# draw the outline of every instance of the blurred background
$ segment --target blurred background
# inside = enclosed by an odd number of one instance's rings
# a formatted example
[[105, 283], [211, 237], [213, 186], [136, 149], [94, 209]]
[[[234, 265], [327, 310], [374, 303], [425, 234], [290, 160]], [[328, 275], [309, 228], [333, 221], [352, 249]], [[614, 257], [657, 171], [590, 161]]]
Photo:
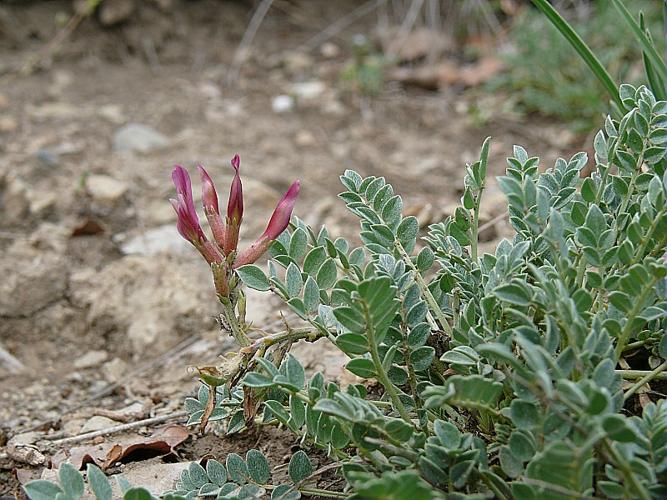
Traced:
[[[222, 345], [215, 321], [216, 301], [207, 267], [175, 231], [175, 216], [168, 202], [173, 190], [169, 173], [176, 162], [193, 170], [198, 161], [208, 168], [224, 205], [231, 175], [230, 157], [240, 153], [246, 203], [241, 239], [247, 243], [261, 233], [277, 200], [294, 178], [302, 179], [302, 191], [295, 213], [315, 227], [325, 223], [332, 235], [353, 237], [358, 224], [337, 201], [340, 174], [347, 168], [388, 178], [423, 227], [452, 213], [461, 195], [465, 164], [476, 160], [483, 138], [492, 136], [490, 176], [502, 174], [512, 144], [520, 144], [550, 167], [555, 158], [591, 148], [592, 137], [609, 105], [605, 93], [566, 41], [528, 0], [52, 0], [0, 0], [0, 416], [0, 448], [17, 434], [39, 430], [67, 435], [114, 424], [100, 409], [128, 409], [145, 415], [178, 410], [196, 383], [186, 366], [214, 360]], [[614, 8], [606, 0], [565, 0], [552, 2], [591, 46], [618, 82], [642, 82], [641, 54]], [[489, 250], [506, 234], [503, 197], [492, 178], [483, 202], [481, 237]], [[327, 357], [321, 344], [303, 346], [301, 360], [333, 377], [339, 375], [341, 360]], [[251, 295], [249, 319], [268, 328], [280, 318], [270, 297]], [[14, 492], [24, 464], [0, 450], [0, 493]], [[633, 13], [643, 10], [653, 33], [662, 33], [661, 1], [629, 0], [625, 3]], [[202, 455], [196, 447], [183, 452]]]

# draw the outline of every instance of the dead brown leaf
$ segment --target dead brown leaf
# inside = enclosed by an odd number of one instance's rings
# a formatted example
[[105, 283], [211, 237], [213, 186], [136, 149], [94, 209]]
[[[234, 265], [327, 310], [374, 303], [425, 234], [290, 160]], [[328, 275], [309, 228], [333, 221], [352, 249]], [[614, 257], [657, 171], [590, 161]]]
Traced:
[[58, 467], [61, 462], [68, 461], [81, 470], [87, 463], [94, 463], [104, 470], [116, 463], [123, 462], [141, 461], [153, 457], [174, 454], [174, 448], [186, 440], [189, 436], [189, 430], [183, 425], [169, 425], [156, 431], [148, 437], [135, 434], [119, 437], [113, 441], [109, 441], [95, 445], [86, 445], [74, 447], [67, 452], [54, 456], [52, 460], [54, 467]]

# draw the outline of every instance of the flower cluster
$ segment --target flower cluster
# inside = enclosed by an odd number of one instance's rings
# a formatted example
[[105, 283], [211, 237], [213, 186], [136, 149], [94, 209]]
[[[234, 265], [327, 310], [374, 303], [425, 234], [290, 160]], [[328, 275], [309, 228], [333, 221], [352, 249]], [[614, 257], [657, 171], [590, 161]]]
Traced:
[[172, 177], [178, 195], [170, 201], [178, 217], [177, 228], [181, 236], [194, 245], [201, 254], [212, 267], [217, 293], [223, 297], [229, 296], [229, 275], [232, 269], [255, 262], [267, 251], [270, 245], [287, 227], [300, 189], [300, 184], [298, 180], [293, 183], [277, 205], [263, 234], [247, 248], [238, 253], [239, 232], [243, 216], [244, 205], [242, 184], [240, 176], [240, 158], [236, 154], [230, 162], [236, 173], [231, 184], [226, 217], [221, 216], [216, 189], [210, 176], [201, 164], [197, 167], [201, 176], [202, 184], [202, 203], [214, 241], [208, 239], [201, 226], [193, 199], [191, 180], [187, 170], [178, 164], [173, 168]]

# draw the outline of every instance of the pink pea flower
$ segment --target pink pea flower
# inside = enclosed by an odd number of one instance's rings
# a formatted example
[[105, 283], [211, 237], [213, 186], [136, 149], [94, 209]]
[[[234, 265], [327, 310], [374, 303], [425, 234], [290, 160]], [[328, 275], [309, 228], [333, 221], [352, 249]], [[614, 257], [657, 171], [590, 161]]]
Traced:
[[227, 211], [226, 228], [224, 244], [224, 251], [227, 255], [237, 249], [239, 237], [240, 226], [242, 221], [244, 205], [243, 202], [243, 193], [242, 184], [240, 176], [240, 158], [238, 154], [231, 159], [231, 164], [235, 171], [235, 175], [231, 183]]
[[248, 248], [240, 252], [234, 262], [233, 267], [237, 268], [244, 265], [253, 263], [267, 251], [272, 241], [276, 239], [288, 226], [296, 200], [300, 190], [300, 181], [296, 180], [291, 186], [277, 205], [273, 213], [266, 229], [262, 235]]
[[202, 182], [202, 200], [205, 213], [214, 238], [220, 249], [224, 251], [225, 233], [225, 225], [219, 211], [218, 199], [215, 187], [211, 178], [202, 165], [197, 166], [200, 173]]
[[219, 250], [212, 244], [207, 239], [201, 227], [194, 203], [191, 186], [191, 181], [188, 172], [182, 166], [176, 165], [172, 173], [172, 177], [177, 193], [177, 198], [170, 200], [178, 218], [177, 223], [177, 228], [181, 236], [193, 244], [200, 252], [209, 264], [222, 262], [223, 258]]

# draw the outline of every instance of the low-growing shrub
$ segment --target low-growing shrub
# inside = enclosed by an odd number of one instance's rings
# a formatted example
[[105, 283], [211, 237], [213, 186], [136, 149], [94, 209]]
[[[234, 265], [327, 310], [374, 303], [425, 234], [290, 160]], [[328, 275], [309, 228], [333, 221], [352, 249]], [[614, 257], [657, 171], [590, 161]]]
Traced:
[[[194, 231], [181, 231], [199, 247], [211, 244], [218, 256], [210, 261], [223, 308], [222, 329], [239, 339], [240, 351], [224, 356], [219, 366], [200, 368], [203, 384], [198, 396], [185, 401], [192, 425], [217, 421], [230, 434], [255, 425], [280, 425], [299, 436], [304, 446], [325, 450], [332, 464], [315, 472], [305, 454], [298, 451], [289, 463], [290, 482], [271, 484], [270, 466], [260, 452], [226, 458], [226, 465], [191, 466], [170, 498], [196, 496], [298, 498], [302, 493], [327, 497], [419, 499], [442, 498], [558, 499], [575, 498], [665, 498], [667, 494], [667, 403], [664, 399], [667, 352], [664, 251], [667, 243], [667, 196], [663, 179], [667, 139], [667, 102], [657, 101], [648, 89], [623, 85], [619, 91], [626, 111], [620, 122], [608, 117], [594, 141], [595, 158], [579, 153], [545, 170], [521, 147], [516, 146], [499, 183], [508, 200], [509, 220], [516, 235], [499, 243], [494, 254], [481, 253], [478, 246], [479, 210], [486, 183], [489, 141], [484, 142], [479, 160], [466, 168], [462, 204], [451, 218], [431, 226], [421, 240], [417, 219], [403, 216], [403, 202], [383, 177], [363, 177], [348, 169], [341, 178], [345, 190], [339, 197], [360, 220], [360, 247], [296, 219], [271, 244], [267, 272], [233, 246], [201, 239], [196, 213], [187, 212]], [[292, 342], [325, 338], [349, 357], [345, 368], [359, 377], [361, 382], [343, 387], [317, 373], [308, 378], [302, 365], [289, 352]], [[243, 286], [275, 293], [301, 320], [280, 332], [263, 332], [245, 323]], [[312, 488], [320, 472], [333, 468], [345, 479], [344, 490], [325, 491]], [[182, 225], [191, 199], [188, 182], [177, 182], [183, 199], [176, 203]], [[204, 197], [208, 217], [219, 213], [211, 195], [212, 183], [206, 174]], [[590, 160], [595, 167], [590, 178], [579, 175]], [[284, 216], [293, 206], [294, 192], [287, 205], [276, 210]], [[61, 487], [59, 498], [76, 498]], [[230, 204], [229, 225], [238, 205]]]

